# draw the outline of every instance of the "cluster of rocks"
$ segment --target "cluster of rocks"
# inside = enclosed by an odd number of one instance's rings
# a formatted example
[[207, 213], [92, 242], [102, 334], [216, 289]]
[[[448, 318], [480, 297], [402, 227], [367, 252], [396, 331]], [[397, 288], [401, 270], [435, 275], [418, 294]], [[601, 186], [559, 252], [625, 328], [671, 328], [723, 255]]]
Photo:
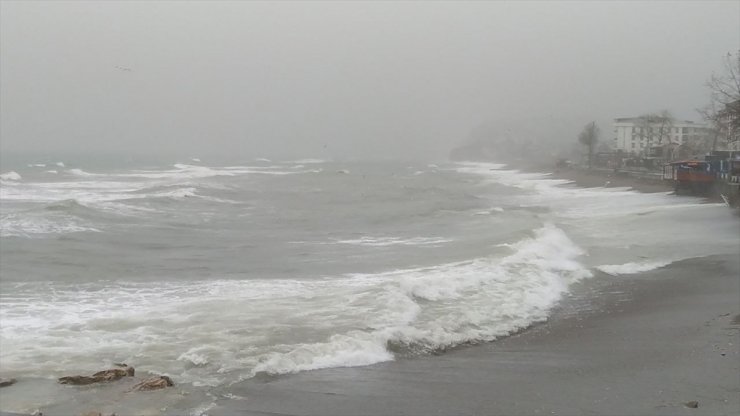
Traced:
[[12, 378], [8, 379], [2, 378], [0, 378], [0, 387], [6, 387], [12, 385], [16, 383], [16, 379]]
[[[95, 383], [106, 383], [116, 381], [125, 377], [133, 377], [135, 374], [135, 368], [123, 363], [116, 363], [117, 368], [110, 369], [97, 372], [90, 376], [82, 375], [67, 376], [59, 378], [58, 381], [60, 384], [81, 385], [87, 385]], [[148, 391], [157, 390], [169, 387], [174, 386], [173, 381], [168, 376], [156, 375], [140, 381], [133, 386], [129, 391]]]
[[[79, 386], [88, 385], [98, 383], [110, 383], [128, 377], [134, 377], [135, 373], [135, 368], [123, 363], [115, 363], [116, 368], [109, 369], [97, 372], [91, 375], [75, 375], [62, 377], [58, 379], [58, 383]], [[174, 386], [174, 383], [170, 377], [162, 375], [155, 375], [144, 379], [133, 385], [128, 391], [149, 391], [158, 390]], [[6, 379], [0, 377], [0, 387], [6, 387], [15, 384], [17, 380], [12, 378]], [[107, 416], [97, 411], [91, 411], [83, 414], [82, 416]], [[44, 416], [41, 412], [37, 411], [33, 416]], [[114, 413], [108, 416], [115, 416]]]
[[121, 368], [110, 369], [94, 373], [92, 376], [74, 375], [76, 376], [67, 376], [59, 378], [58, 381], [60, 384], [83, 385], [105, 382], [110, 382], [118, 380], [124, 377], [133, 377], [135, 374], [135, 369], [125, 364], [114, 364]]
[[[82, 385], [87, 385], [95, 383], [105, 383], [115, 381], [125, 377], [133, 377], [135, 374], [135, 369], [125, 364], [114, 364], [120, 367], [97, 372], [90, 376], [82, 375], [66, 376], [58, 379], [59, 384]], [[148, 378], [136, 384], [132, 387], [132, 391], [149, 391], [174, 386], [174, 382], [167, 376], [156, 375]], [[14, 384], [18, 381], [13, 378], [6, 379], [0, 377], [0, 387], [7, 387]]]

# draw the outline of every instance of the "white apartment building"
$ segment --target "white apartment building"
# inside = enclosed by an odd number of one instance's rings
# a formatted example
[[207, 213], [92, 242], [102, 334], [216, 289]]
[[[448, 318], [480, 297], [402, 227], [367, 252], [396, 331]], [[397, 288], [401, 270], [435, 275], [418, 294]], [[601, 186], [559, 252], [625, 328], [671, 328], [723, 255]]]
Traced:
[[676, 120], [669, 123], [659, 119], [647, 121], [641, 117], [619, 118], [614, 120], [614, 133], [613, 148], [637, 155], [646, 154], [650, 147], [672, 144], [681, 145], [690, 141], [697, 142], [708, 139], [710, 133], [707, 124]]

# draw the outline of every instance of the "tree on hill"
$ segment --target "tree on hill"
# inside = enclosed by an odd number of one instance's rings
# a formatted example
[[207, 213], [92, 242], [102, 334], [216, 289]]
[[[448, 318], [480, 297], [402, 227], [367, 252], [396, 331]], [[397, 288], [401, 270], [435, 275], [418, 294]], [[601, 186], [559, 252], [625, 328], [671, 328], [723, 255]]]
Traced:
[[581, 132], [578, 137], [578, 141], [583, 145], [587, 147], [588, 153], [588, 168], [590, 169], [592, 165], [592, 160], [595, 146], [596, 146], [600, 132], [599, 128], [594, 121], [585, 126]]

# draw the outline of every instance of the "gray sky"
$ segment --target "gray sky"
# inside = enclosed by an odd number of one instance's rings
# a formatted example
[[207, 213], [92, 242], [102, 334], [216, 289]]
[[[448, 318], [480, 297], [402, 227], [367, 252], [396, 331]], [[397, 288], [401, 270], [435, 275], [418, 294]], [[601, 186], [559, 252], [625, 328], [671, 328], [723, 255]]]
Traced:
[[[698, 119], [694, 109], [703, 106], [709, 97], [703, 82], [721, 67], [721, 57], [740, 48], [740, 2], [492, 2], [450, 3], [258, 2], [3, 2], [0, 11], [0, 144], [2, 151], [94, 151], [254, 157], [393, 157], [440, 158], [480, 123], [551, 117], [586, 121], [607, 120], [666, 108], [681, 118]], [[612, 126], [601, 126], [610, 137]]]

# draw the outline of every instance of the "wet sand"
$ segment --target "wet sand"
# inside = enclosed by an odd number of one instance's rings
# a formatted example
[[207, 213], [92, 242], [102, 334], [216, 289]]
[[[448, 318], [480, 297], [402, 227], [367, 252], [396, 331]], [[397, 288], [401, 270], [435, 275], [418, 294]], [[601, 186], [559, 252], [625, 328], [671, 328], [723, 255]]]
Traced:
[[546, 162], [519, 161], [501, 162], [507, 164], [507, 168], [517, 169], [522, 171], [535, 173], [550, 172], [553, 179], [564, 179], [572, 181], [575, 185], [583, 187], [629, 187], [640, 192], [673, 192], [673, 186], [671, 182], [662, 180], [657, 178], [641, 178], [632, 176], [626, 172], [616, 172], [612, 170], [601, 168], [588, 169], [577, 167], [557, 167], [554, 163]]
[[647, 179], [632, 177], [625, 173], [601, 171], [591, 171], [583, 169], [559, 169], [555, 168], [548, 171], [552, 173], [552, 177], [558, 179], [565, 179], [573, 181], [576, 185], [584, 187], [630, 187], [636, 191], [649, 193], [654, 192], [672, 192], [673, 188], [671, 182], [652, 179]]
[[[620, 415], [740, 415], [740, 259], [736, 256], [714, 256], [678, 262], [658, 270], [630, 276], [598, 276], [578, 284], [549, 320], [517, 335], [482, 345], [461, 347], [440, 355], [410, 358], [365, 367], [329, 369], [290, 375], [248, 380], [232, 387], [232, 393], [244, 399], [223, 401], [209, 411], [209, 415], [431, 415], [570, 415], [593, 414]], [[698, 408], [686, 407], [689, 401], [698, 401]]]

